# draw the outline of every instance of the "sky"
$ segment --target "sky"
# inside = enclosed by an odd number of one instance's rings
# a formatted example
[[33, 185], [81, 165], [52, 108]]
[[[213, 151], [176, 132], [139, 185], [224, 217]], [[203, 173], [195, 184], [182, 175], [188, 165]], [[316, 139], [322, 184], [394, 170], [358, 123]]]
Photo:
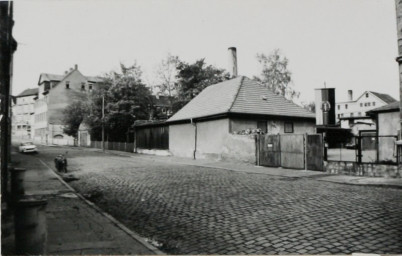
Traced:
[[347, 101], [347, 90], [352, 89], [355, 99], [366, 90], [389, 94], [399, 101], [399, 85], [398, 66], [395, 60], [397, 53], [397, 42], [395, 2], [390, 0], [133, 0], [97, 1], [93, 0], [16, 1], [14, 7], [14, 36], [18, 43], [14, 58], [13, 94], [17, 95], [25, 89], [37, 87], [40, 73], [60, 74], [77, 64], [80, 71], [88, 77], [119, 69], [119, 62], [129, 65], [136, 61], [142, 68], [144, 82], [151, 84], [155, 82], [155, 69], [168, 54], [177, 55], [181, 60], [191, 63], [203, 57], [206, 62], [217, 67], [228, 69], [228, 47], [237, 47], [238, 74], [250, 77], [260, 74], [261, 67], [256, 58], [257, 53], [268, 54], [278, 48], [289, 60], [288, 68], [292, 73], [293, 85], [296, 90], [301, 92], [300, 101], [314, 101], [314, 89], [323, 87], [325, 82], [327, 88], [336, 88], [336, 101]]

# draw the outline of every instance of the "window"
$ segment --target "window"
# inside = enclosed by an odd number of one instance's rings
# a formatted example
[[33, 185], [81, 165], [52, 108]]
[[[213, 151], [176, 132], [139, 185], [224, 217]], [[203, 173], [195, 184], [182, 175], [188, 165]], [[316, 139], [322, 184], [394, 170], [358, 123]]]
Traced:
[[92, 90], [92, 85], [89, 85], [89, 90]]
[[85, 83], [83, 83], [85, 82], [81, 83], [81, 90], [85, 90]]
[[345, 104], [345, 109], [348, 109], [348, 104]]
[[369, 102], [366, 104], [369, 106], [372, 104]]
[[70, 83], [69, 81], [66, 81], [66, 89], [69, 89]]
[[285, 122], [284, 125], [284, 132], [287, 133], [291, 133], [295, 132], [293, 130], [293, 122]]
[[338, 118], [340, 118], [340, 114], [338, 114]]
[[258, 121], [257, 123], [257, 127], [259, 130], [260, 128], [263, 133], [267, 133], [267, 122], [265, 121]]
[[350, 116], [353, 117], [354, 115], [354, 113], [350, 113]]
[[363, 107], [363, 103], [360, 103], [360, 107]]
[[358, 112], [358, 115], [361, 116], [361, 112]]
[[375, 106], [375, 102], [373, 102], [372, 105]]
[[341, 116], [342, 117], [345, 115], [342, 113]]
[[336, 106], [338, 107], [338, 110], [340, 110], [340, 105]]
[[369, 96], [368, 92], [367, 94], [366, 92], [366, 98], [370, 97]]
[[367, 105], [367, 103], [364, 103], [365, 108]]

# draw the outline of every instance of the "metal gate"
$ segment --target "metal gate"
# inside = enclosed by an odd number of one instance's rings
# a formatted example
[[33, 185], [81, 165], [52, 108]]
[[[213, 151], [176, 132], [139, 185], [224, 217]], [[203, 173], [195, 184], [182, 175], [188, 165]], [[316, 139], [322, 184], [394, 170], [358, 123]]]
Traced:
[[307, 169], [309, 170], [320, 171], [324, 171], [323, 160], [324, 162], [324, 146], [323, 139], [321, 134], [314, 134], [312, 135], [307, 135], [306, 144], [306, 159]]

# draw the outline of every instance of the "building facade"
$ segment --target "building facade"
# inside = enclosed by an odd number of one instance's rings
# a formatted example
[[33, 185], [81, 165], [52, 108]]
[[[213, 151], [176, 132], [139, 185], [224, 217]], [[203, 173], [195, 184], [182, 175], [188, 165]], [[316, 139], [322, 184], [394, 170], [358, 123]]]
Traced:
[[38, 84], [38, 96], [35, 102], [34, 129], [34, 141], [45, 144], [74, 145], [76, 144], [75, 139], [63, 132], [64, 125], [63, 122], [63, 110], [71, 103], [82, 98], [82, 96], [92, 91], [96, 85], [102, 81], [100, 78], [84, 76], [78, 69], [77, 65], [73, 68], [72, 68], [63, 75], [57, 75], [41, 73]]
[[267, 134], [298, 134], [315, 133], [315, 114], [310, 112], [278, 95], [254, 81], [246, 77], [237, 77], [233, 79], [209, 86], [168, 120], [169, 130], [169, 150], [174, 156], [201, 158], [211, 158], [215, 159], [230, 158], [240, 161], [255, 162], [255, 140], [248, 135], [254, 131]]
[[366, 117], [366, 112], [372, 109], [387, 105], [396, 101], [394, 98], [387, 94], [383, 94], [375, 92], [370, 91], [366, 91], [355, 100], [353, 100], [353, 91], [349, 89], [348, 94], [348, 101], [342, 102], [336, 102], [336, 117], [338, 122], [341, 118], [358, 117]]
[[32, 89], [27, 89], [15, 97], [15, 103], [12, 107], [12, 137], [19, 139], [32, 139], [34, 135], [34, 111], [35, 99], [38, 95], [38, 91], [37, 87]]

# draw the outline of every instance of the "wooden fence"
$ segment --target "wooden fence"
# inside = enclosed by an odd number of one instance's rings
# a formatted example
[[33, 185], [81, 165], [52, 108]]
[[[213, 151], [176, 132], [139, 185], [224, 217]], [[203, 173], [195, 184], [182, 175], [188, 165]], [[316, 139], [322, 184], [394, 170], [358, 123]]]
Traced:
[[165, 125], [158, 125], [160, 126], [136, 127], [136, 146], [137, 148], [146, 149], [160, 149], [164, 150], [169, 149], [169, 126]]
[[[134, 143], [118, 142], [110, 142], [106, 141], [105, 144], [105, 149], [108, 150], [112, 150], [130, 152], [134, 152]], [[91, 147], [94, 148], [102, 149], [102, 141], [91, 141]]]

